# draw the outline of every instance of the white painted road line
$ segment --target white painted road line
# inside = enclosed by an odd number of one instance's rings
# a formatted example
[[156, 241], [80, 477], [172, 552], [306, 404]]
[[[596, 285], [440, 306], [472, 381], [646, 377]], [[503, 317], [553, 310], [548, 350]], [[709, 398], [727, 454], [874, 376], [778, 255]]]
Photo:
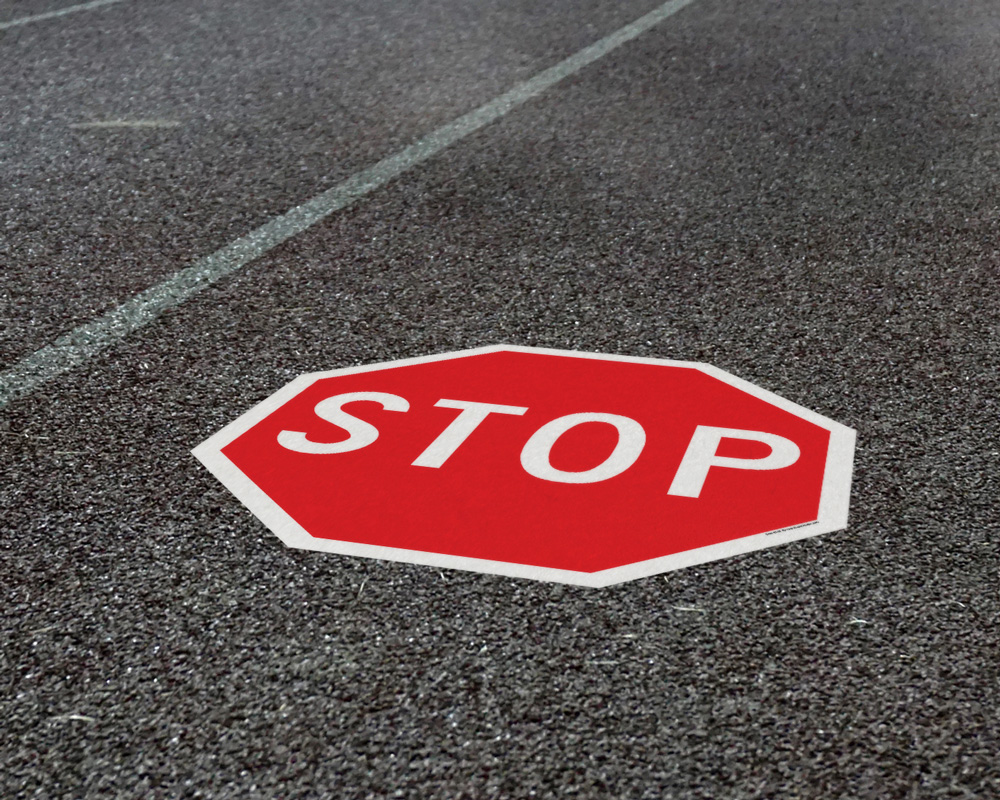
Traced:
[[445, 125], [402, 150], [357, 173], [337, 185], [254, 230], [94, 320], [85, 323], [0, 373], [0, 409], [86, 360], [157, 318], [163, 311], [178, 306], [194, 294], [259, 257], [280, 244], [430, 158], [446, 148], [500, 118], [567, 77], [652, 28], [695, 0], [670, 0], [654, 10], [474, 110]]
[[182, 124], [178, 121], [151, 119], [152, 120], [111, 120], [69, 124], [70, 129], [121, 129], [164, 128], [178, 127]]
[[64, 16], [78, 12], [97, 8], [115, 3], [124, 2], [124, 0], [91, 0], [93, 1], [67, 7], [53, 11], [19, 18], [0, 23], [0, 30], [4, 30], [37, 22]]

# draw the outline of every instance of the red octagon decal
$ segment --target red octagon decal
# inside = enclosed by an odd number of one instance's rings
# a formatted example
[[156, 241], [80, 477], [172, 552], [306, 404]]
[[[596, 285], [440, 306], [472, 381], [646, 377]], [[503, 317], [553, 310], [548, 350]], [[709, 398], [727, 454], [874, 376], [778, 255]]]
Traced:
[[195, 449], [194, 454], [288, 546], [590, 586], [604, 586], [837, 530], [846, 526], [855, 431], [706, 364], [508, 346], [495, 346], [301, 376]]

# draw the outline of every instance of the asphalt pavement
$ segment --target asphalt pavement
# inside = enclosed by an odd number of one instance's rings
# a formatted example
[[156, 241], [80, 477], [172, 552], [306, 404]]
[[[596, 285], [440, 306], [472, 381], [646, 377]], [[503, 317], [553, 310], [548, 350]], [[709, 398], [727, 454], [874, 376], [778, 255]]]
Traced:
[[[1000, 6], [990, 0], [695, 0], [643, 32], [175, 304], [50, 379], [33, 384], [0, 411], [0, 797], [385, 798], [988, 798], [1000, 795], [1000, 357]], [[647, 0], [342, 2], [119, 2], [4, 27], [72, 4], [0, 1], [0, 380], [67, 334], [608, 36], [659, 6]], [[601, 590], [287, 549], [191, 456], [191, 449], [299, 374], [499, 343], [709, 362], [858, 431], [850, 526], [838, 532]]]

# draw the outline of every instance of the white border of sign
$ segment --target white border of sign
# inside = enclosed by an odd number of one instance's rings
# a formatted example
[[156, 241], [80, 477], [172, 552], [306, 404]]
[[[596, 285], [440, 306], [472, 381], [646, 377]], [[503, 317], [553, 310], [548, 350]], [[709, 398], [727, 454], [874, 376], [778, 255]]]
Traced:
[[[326, 552], [591, 587], [603, 587], [795, 541], [845, 528], [847, 524], [856, 431], [708, 364], [510, 345], [492, 345], [478, 348], [306, 374], [295, 379], [198, 446], [191, 452], [266, 526], [289, 547]], [[497, 352], [520, 352], [589, 359], [694, 368], [831, 432], [817, 520], [796, 527], [767, 532], [671, 555], [591, 573], [539, 567], [312, 537], [220, 451], [226, 446], [319, 379], [375, 371]]]

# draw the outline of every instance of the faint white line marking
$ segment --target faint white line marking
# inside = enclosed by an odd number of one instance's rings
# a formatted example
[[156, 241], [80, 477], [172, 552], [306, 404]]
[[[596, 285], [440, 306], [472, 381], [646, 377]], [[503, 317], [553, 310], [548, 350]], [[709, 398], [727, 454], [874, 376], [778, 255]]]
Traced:
[[0, 409], [102, 351], [213, 283], [249, 263], [280, 244], [430, 158], [446, 148], [500, 118], [557, 83], [633, 39], [686, 6], [695, 0], [670, 0], [658, 8], [547, 69], [487, 103], [445, 125], [393, 155], [386, 158], [205, 257], [98, 318], [81, 325], [0, 373]]
[[58, 10], [19, 18], [0, 23], [0, 30], [4, 30], [36, 22], [59, 17], [78, 12], [92, 9], [124, 1], [125, 0], [91, 0], [93, 1], [66, 7]]
[[118, 120], [100, 121], [71, 124], [69, 127], [75, 129], [106, 129], [129, 128], [165, 128], [176, 127], [182, 124], [178, 121], [168, 120]]
[[76, 713], [70, 713], [66, 714], [58, 715], [50, 717], [50, 721], [60, 722], [65, 721], [80, 721], [90, 723], [95, 723], [97, 720], [93, 717]]

